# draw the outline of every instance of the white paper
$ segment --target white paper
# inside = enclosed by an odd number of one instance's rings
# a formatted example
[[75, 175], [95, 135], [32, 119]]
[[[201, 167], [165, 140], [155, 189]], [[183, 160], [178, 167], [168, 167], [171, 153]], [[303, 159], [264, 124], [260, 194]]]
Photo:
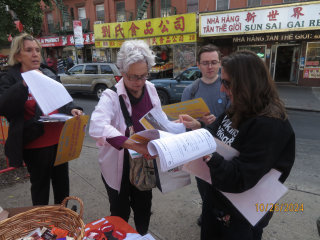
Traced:
[[161, 166], [161, 170], [163, 172], [198, 158], [212, 153], [216, 151], [216, 144], [213, 137], [209, 131], [205, 129], [196, 130], [168, 137], [161, 138], [156, 140], [153, 140], [148, 143], [148, 150], [151, 155], [159, 155]]
[[175, 123], [170, 121], [163, 116], [162, 111], [157, 110], [157, 108], [153, 108], [147, 114], [146, 113], [142, 119], [140, 119], [140, 123], [146, 128], [144, 129], [149, 129], [148, 126], [144, 125], [144, 124], [141, 120], [144, 119], [155, 129], [172, 133], [176, 133], [177, 134], [181, 133], [186, 132], [186, 128], [183, 123]]
[[[271, 169], [269, 173], [262, 177], [258, 183], [252, 188], [244, 192], [239, 194], [222, 192], [242, 214], [254, 227], [259, 221], [270, 209], [288, 190], [282, 183], [281, 184], [275, 176], [280, 176], [281, 174], [276, 169]], [[260, 203], [261, 205], [264, 211], [260, 211]], [[258, 212], [256, 204], [258, 204]]]
[[42, 116], [40, 116], [41, 119], [45, 121], [46, 120], [55, 120], [66, 121], [74, 117], [74, 116], [69, 115], [60, 113], [56, 114], [54, 114]]
[[73, 100], [72, 98], [63, 85], [56, 81], [35, 70], [33, 70], [21, 74], [26, 83], [39, 106], [44, 114], [47, 115], [65, 105]]

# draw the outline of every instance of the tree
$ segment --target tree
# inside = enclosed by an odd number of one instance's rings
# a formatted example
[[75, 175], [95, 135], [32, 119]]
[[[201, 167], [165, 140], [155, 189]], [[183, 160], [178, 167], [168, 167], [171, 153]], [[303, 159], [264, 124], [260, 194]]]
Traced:
[[[6, 5], [11, 10], [15, 12], [18, 18], [24, 27], [23, 31], [36, 36], [40, 33], [42, 26], [43, 18], [44, 14], [40, 6], [40, 0], [0, 0], [0, 46], [8, 44], [8, 36], [10, 35], [13, 37], [20, 34], [14, 23], [13, 18], [9, 11], [6, 10]], [[52, 7], [51, 0], [42, 0], [48, 7]]]

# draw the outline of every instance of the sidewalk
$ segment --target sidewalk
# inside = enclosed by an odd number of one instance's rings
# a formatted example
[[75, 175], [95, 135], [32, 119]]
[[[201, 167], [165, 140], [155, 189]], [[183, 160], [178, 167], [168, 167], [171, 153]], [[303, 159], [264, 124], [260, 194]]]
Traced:
[[284, 102], [287, 109], [300, 110], [313, 111], [320, 112], [320, 88], [314, 87], [302, 87], [286, 85], [277, 85], [277, 89], [280, 96], [280, 99]]
[[[157, 189], [153, 189], [153, 201], [151, 221], [149, 228], [149, 232], [158, 240], [195, 240], [200, 239], [200, 228], [196, 222], [201, 212], [201, 208], [199, 204], [200, 198], [194, 178], [192, 176], [192, 184], [167, 194], [163, 194]], [[109, 204], [106, 191], [101, 179], [100, 171], [98, 161], [98, 149], [92, 147], [84, 146], [80, 158], [70, 162], [70, 196], [78, 196], [84, 203], [84, 222], [87, 223], [109, 215]], [[304, 204], [304, 211], [292, 212], [276, 212], [269, 225], [265, 229], [263, 236], [263, 240], [276, 240], [295, 239], [299, 240], [303, 239], [314, 240], [319, 239], [315, 221], [319, 214], [315, 209], [319, 209], [320, 196], [318, 193], [312, 194], [306, 192], [294, 190], [292, 187], [287, 185], [290, 190], [278, 203], [295, 203]], [[0, 205], [4, 208], [10, 208], [26, 206], [31, 206], [30, 186], [29, 182], [17, 184], [11, 187], [0, 190]], [[129, 222], [134, 228], [133, 218], [131, 217]], [[53, 198], [51, 192], [50, 204], [53, 204]], [[73, 201], [69, 202], [69, 207], [76, 203]]]

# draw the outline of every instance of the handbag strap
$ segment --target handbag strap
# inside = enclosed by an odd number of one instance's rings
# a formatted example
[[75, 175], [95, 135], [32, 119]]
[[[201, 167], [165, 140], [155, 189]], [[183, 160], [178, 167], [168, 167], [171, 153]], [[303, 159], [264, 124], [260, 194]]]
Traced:
[[[130, 116], [126, 106], [123, 98], [121, 94], [119, 97], [119, 99], [120, 103], [122, 112], [125, 120], [125, 122], [128, 128], [133, 127], [133, 122], [131, 116]], [[113, 85], [110, 89], [115, 92], [117, 93], [117, 88], [114, 86]]]

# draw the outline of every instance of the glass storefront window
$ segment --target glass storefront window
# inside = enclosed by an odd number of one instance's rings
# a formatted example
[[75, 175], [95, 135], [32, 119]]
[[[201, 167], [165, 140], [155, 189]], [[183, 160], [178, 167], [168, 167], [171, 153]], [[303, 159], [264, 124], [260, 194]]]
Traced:
[[239, 45], [238, 50], [247, 50], [251, 51], [255, 53], [261, 58], [265, 61], [266, 57], [266, 46], [264, 45], [261, 45], [257, 46], [240, 46]]
[[309, 67], [314, 68], [319, 68], [320, 66], [320, 42], [309, 42], [308, 44], [307, 42], [307, 47], [306, 62], [305, 65], [307, 69]]
[[180, 44], [178, 45], [173, 45], [173, 68], [174, 66], [173, 73], [173, 77], [175, 77], [182, 73], [182, 72], [188, 68], [196, 65], [196, 55], [195, 48], [196, 50], [195, 44]]

